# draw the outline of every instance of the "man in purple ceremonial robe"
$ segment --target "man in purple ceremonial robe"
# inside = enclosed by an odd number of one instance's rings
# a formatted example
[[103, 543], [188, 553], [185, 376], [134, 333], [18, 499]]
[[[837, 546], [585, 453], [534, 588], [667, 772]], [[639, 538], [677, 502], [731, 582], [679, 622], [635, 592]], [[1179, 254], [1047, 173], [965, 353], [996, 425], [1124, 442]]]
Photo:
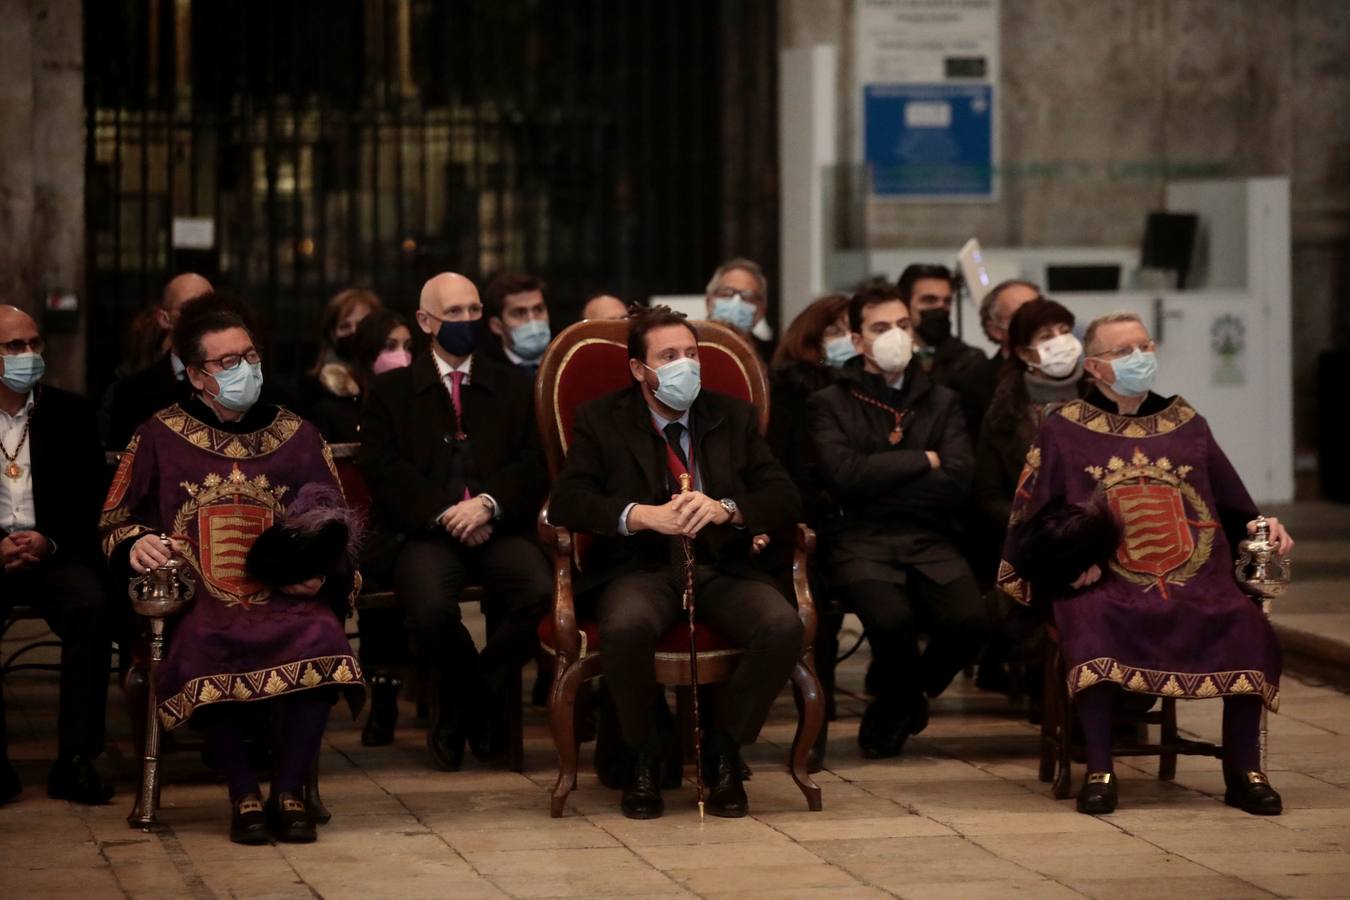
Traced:
[[[186, 304], [175, 327], [174, 342], [195, 392], [191, 398], [157, 413], [138, 428], [122, 456], [99, 522], [112, 571], [129, 577], [152, 570], [178, 554], [188, 563], [198, 584], [195, 601], [172, 627], [166, 658], [157, 673], [158, 715], [166, 728], [175, 728], [190, 720], [204, 731], [214, 760], [225, 772], [232, 803], [231, 839], [241, 843], [264, 843], [271, 837], [295, 843], [315, 840], [315, 831], [303, 798], [303, 782], [318, 752], [330, 708], [341, 692], [356, 710], [364, 695], [359, 664], [346, 638], [341, 618], [359, 580], [354, 563], [356, 530], [346, 508], [329, 451], [316, 428], [284, 408], [256, 402], [262, 382], [261, 358], [248, 324], [237, 307], [213, 294]], [[266, 811], [244, 746], [245, 702], [281, 702], [285, 726]], [[337, 549], [321, 556], [301, 539], [276, 554], [295, 575], [272, 583], [255, 573], [254, 545], [274, 527], [321, 522], [341, 522]]]
[[[1154, 344], [1137, 315], [1119, 312], [1093, 321], [1085, 336], [1085, 367], [1097, 385], [1084, 399], [1067, 403], [1048, 416], [1031, 447], [1015, 495], [998, 584], [1018, 602], [1051, 604], [1067, 668], [1067, 680], [1086, 743], [1087, 774], [1077, 802], [1079, 811], [1092, 814], [1112, 813], [1118, 800], [1110, 746], [1112, 706], [1120, 691], [1187, 699], [1222, 697], [1225, 802], [1254, 814], [1279, 815], [1283, 804], [1260, 769], [1259, 728], [1262, 702], [1272, 711], [1278, 706], [1281, 653], [1275, 634], [1256, 602], [1237, 584], [1233, 568], [1238, 542], [1254, 529], [1257, 508], [1204, 420], [1182, 397], [1163, 398], [1151, 391], [1157, 366]], [[1271, 536], [1283, 556], [1294, 546], [1284, 526], [1271, 518]]]

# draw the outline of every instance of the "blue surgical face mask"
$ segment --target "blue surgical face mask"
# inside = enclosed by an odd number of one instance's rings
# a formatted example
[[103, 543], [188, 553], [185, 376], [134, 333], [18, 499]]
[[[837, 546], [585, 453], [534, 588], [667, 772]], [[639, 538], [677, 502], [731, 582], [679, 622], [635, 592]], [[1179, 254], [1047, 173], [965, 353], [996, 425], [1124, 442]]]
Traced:
[[5, 386], [16, 393], [27, 394], [42, 377], [45, 371], [45, 363], [40, 353], [26, 352], [18, 354], [3, 356], [4, 370], [0, 380]]
[[665, 364], [657, 368], [645, 367], [657, 374], [659, 385], [653, 392], [656, 399], [668, 407], [682, 412], [689, 409], [700, 393], [701, 385], [701, 369], [699, 363], [692, 358], [684, 357]]
[[711, 316], [712, 320], [724, 323], [742, 332], [750, 332], [754, 324], [754, 320], [757, 313], [757, 306], [745, 300], [738, 294], [728, 298], [719, 298], [715, 300]]
[[245, 413], [258, 401], [263, 381], [261, 362], [253, 363], [242, 360], [232, 368], [213, 373], [219, 392], [212, 398], [225, 409], [238, 413]]
[[531, 361], [537, 360], [544, 352], [551, 338], [551, 331], [547, 320], [541, 319], [532, 319], [522, 324], [514, 327], [510, 331], [513, 351], [522, 358]]
[[1148, 393], [1153, 387], [1158, 367], [1156, 353], [1152, 351], [1144, 351], [1136, 348], [1130, 355], [1110, 361], [1116, 380], [1110, 386], [1115, 393], [1123, 397], [1136, 397]]
[[850, 335], [843, 335], [826, 341], [824, 345], [824, 352], [825, 362], [831, 367], [841, 367], [849, 360], [858, 355]]
[[459, 321], [441, 321], [435, 337], [438, 344], [451, 356], [460, 357], [468, 356], [472, 352], [475, 342], [474, 321], [467, 320]]

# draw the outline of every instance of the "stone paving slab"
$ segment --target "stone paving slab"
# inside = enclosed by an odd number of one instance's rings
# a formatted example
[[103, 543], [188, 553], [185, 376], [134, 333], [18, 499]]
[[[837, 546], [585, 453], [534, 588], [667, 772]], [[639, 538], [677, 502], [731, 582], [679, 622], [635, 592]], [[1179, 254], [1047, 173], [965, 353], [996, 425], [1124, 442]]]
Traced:
[[[547, 816], [555, 762], [541, 711], [526, 711], [526, 773], [520, 774], [470, 764], [460, 774], [432, 771], [409, 704], [393, 747], [361, 748], [358, 725], [336, 713], [321, 756], [324, 795], [335, 816], [314, 845], [241, 848], [227, 841], [228, 809], [223, 786], [192, 753], [167, 758], [163, 833], [145, 834], [125, 826], [134, 768], [124, 701], [115, 689], [109, 702], [112, 745], [105, 764], [119, 774], [119, 796], [112, 806], [91, 809], [46, 799], [41, 788], [53, 746], [55, 681], [48, 673], [18, 673], [7, 682], [12, 757], [28, 787], [20, 801], [0, 807], [0, 898], [421, 897], [489, 898], [526, 897], [975, 898], [1350, 897], [1350, 696], [1326, 686], [1286, 677], [1281, 713], [1270, 718], [1270, 771], [1287, 804], [1285, 816], [1266, 819], [1247, 816], [1222, 804], [1223, 782], [1216, 760], [1182, 757], [1173, 783], [1156, 779], [1156, 760], [1132, 759], [1119, 762], [1121, 805], [1116, 815], [1083, 817], [1036, 778], [1038, 734], [1005, 699], [979, 693], [963, 678], [934, 705], [931, 725], [898, 761], [863, 761], [855, 747], [865, 653], [840, 668], [840, 720], [832, 725], [828, 769], [816, 776], [824, 791], [824, 811], [810, 813], [782, 763], [795, 725], [790, 695], [784, 694], [752, 753], [751, 817], [698, 823], [691, 783], [666, 793], [666, 817], [637, 823], [619, 815], [616, 794], [598, 785], [585, 748], [583, 772], [562, 820]], [[1194, 701], [1180, 705], [1181, 729], [1199, 740], [1219, 737], [1220, 704]]]

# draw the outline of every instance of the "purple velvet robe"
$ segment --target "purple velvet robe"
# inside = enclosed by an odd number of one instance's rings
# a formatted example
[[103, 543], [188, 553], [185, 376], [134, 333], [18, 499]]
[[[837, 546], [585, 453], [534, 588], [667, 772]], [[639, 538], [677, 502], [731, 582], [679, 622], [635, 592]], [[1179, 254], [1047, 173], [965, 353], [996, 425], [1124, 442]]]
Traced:
[[1154, 415], [1120, 416], [1080, 400], [1063, 405], [1046, 419], [1029, 451], [1014, 499], [998, 585], [1018, 602], [1031, 603], [1031, 588], [1011, 564], [1026, 525], [1052, 500], [1080, 504], [1104, 500], [1122, 527], [1122, 540], [1096, 584], [1054, 601], [1053, 612], [1066, 662], [1070, 694], [1106, 682], [1134, 692], [1189, 699], [1245, 694], [1260, 695], [1269, 709], [1277, 709], [1281, 654], [1275, 633], [1257, 603], [1238, 586], [1234, 573], [1235, 548], [1228, 537], [1257, 515], [1255, 505], [1202, 417], [1179, 396]]
[[198, 587], [191, 605], [172, 625], [165, 658], [157, 670], [156, 686], [161, 720], [168, 729], [183, 724], [197, 708], [214, 703], [262, 700], [325, 686], [339, 686], [356, 711], [364, 695], [361, 669], [333, 607], [342, 606], [353, 587], [355, 572], [335, 573], [313, 598], [293, 598], [249, 578], [244, 560], [253, 542], [270, 525], [285, 518], [287, 506], [306, 483], [339, 486], [332, 458], [317, 429], [288, 410], [279, 408], [270, 424], [250, 433], [231, 433], [207, 424], [177, 406], [166, 408], [139, 427], [121, 460], [100, 519], [104, 549], [110, 558], [143, 535], [167, 533], [187, 548], [184, 555], [194, 571]]

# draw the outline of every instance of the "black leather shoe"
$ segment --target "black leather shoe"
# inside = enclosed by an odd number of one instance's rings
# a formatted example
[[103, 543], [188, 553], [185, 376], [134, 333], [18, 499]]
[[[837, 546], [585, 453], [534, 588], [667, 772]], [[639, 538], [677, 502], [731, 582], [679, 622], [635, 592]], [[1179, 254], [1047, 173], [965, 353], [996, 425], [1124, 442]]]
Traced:
[[110, 802], [115, 793], [112, 785], [104, 782], [99, 772], [91, 763], [77, 755], [67, 760], [57, 760], [49, 771], [47, 790], [50, 798], [63, 799], [87, 805], [101, 805]]
[[267, 806], [268, 817], [273, 835], [278, 841], [288, 843], [307, 843], [316, 841], [317, 832], [306, 805], [299, 796], [289, 793], [279, 793], [269, 798]]
[[622, 794], [621, 803], [621, 811], [626, 817], [634, 819], [652, 819], [661, 817], [664, 810], [664, 802], [661, 795], [660, 780], [662, 769], [661, 759], [652, 753], [640, 750], [634, 759], [632, 775]]
[[392, 744], [398, 717], [398, 699], [402, 684], [401, 679], [389, 676], [375, 675], [369, 679], [371, 691], [371, 705], [367, 722], [363, 729], [361, 739], [362, 745], [371, 747]]
[[258, 845], [271, 842], [264, 805], [257, 795], [250, 794], [231, 804], [232, 810], [230, 833], [230, 841], [247, 845]]
[[1085, 775], [1084, 782], [1077, 798], [1077, 810], [1081, 813], [1093, 815], [1102, 815], [1114, 812], [1117, 804], [1117, 780], [1115, 774], [1108, 772], [1090, 772]]
[[727, 818], [738, 818], [748, 815], [748, 799], [743, 787], [739, 752], [723, 752], [710, 753], [703, 769], [706, 793], [705, 810], [711, 815]]
[[[916, 731], [915, 722], [906, 706], [894, 697], [881, 697], [871, 703], [864, 714], [858, 731], [858, 742], [862, 757], [870, 759], [890, 758], [900, 755], [909, 736]], [[925, 714], [922, 725], [927, 725]]]
[[1234, 772], [1225, 767], [1224, 771], [1226, 787], [1224, 800], [1226, 804], [1240, 809], [1252, 815], [1280, 815], [1282, 811], [1282, 798], [1270, 785], [1267, 775], [1259, 771]]
[[0, 804], [15, 800], [22, 793], [22, 784], [16, 771], [7, 759], [0, 759]]

